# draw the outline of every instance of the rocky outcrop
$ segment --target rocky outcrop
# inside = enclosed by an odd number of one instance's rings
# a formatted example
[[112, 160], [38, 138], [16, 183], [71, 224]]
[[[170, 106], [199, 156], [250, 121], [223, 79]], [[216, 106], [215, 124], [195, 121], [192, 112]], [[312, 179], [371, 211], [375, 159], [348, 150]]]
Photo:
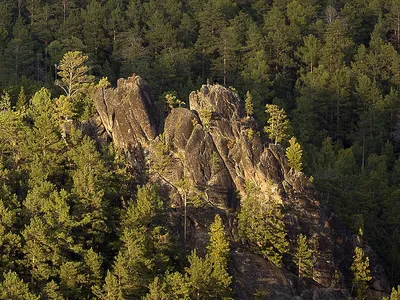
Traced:
[[[244, 114], [243, 105], [237, 94], [219, 85], [205, 86], [198, 92], [190, 93], [190, 108], [198, 112], [202, 123], [209, 126], [209, 133], [238, 191], [244, 196], [243, 182], [252, 181], [260, 188], [262, 193], [266, 193], [283, 205], [285, 212], [285, 221], [289, 239], [294, 241], [298, 234], [302, 233], [318, 241], [319, 258], [313, 272], [313, 279], [323, 287], [335, 286], [340, 287], [350, 283], [351, 279], [349, 272], [353, 250], [356, 244], [351, 233], [341, 221], [331, 212], [319, 204], [315, 189], [306, 176], [288, 167], [287, 159], [283, 150], [279, 145], [263, 145], [261, 138], [256, 134], [252, 135], [248, 133], [256, 130], [253, 121]], [[379, 294], [383, 291], [387, 292], [389, 284], [383, 271], [377, 262], [377, 267], [373, 266], [371, 261], [371, 270], [377, 270], [370, 287]], [[335, 271], [340, 270], [341, 282], [335, 282]]]
[[[189, 221], [188, 232], [189, 245], [202, 249], [207, 240], [208, 227], [217, 213], [223, 216], [233, 241], [230, 267], [237, 299], [250, 299], [257, 292], [262, 299], [348, 299], [348, 294], [343, 288], [350, 285], [351, 277], [349, 271], [354, 247], [358, 242], [341, 221], [331, 212], [320, 204], [315, 189], [306, 176], [289, 168], [284, 151], [280, 146], [265, 143], [257, 129], [254, 119], [245, 115], [243, 104], [236, 93], [219, 85], [204, 85], [200, 91], [190, 93], [189, 99], [190, 109], [182, 108], [172, 109], [165, 121], [163, 134], [156, 137], [158, 126], [156, 120], [155, 107], [141, 78], [135, 75], [127, 80], [119, 80], [117, 89], [101, 89], [96, 92], [96, 107], [107, 131], [117, 146], [126, 150], [143, 149], [140, 169], [149, 171], [148, 180], [158, 182], [170, 200], [170, 205], [176, 215], [183, 215], [183, 197], [189, 197], [187, 212]], [[313, 283], [300, 283], [290, 262], [283, 269], [278, 269], [264, 259], [247, 251], [236, 239], [235, 213], [240, 205], [239, 198], [245, 199], [245, 181], [253, 181], [263, 192], [283, 205], [285, 216], [284, 220], [289, 240], [294, 241], [298, 234], [302, 233], [318, 241], [319, 258], [314, 270]], [[371, 249], [364, 245], [371, 259], [372, 276], [371, 291], [377, 293], [388, 292], [389, 284], [377, 257]], [[188, 184], [182, 188], [182, 178]], [[200, 203], [195, 203], [194, 198], [201, 199]]]
[[238, 190], [244, 195], [244, 184], [245, 180], [253, 180], [260, 183], [262, 191], [268, 190], [270, 186], [263, 184], [274, 178], [266, 177], [270, 175], [274, 176], [273, 172], [267, 172], [259, 171], [265, 169], [264, 164], [269, 164], [268, 152], [262, 157], [264, 148], [258, 135], [249, 133], [252, 130], [255, 134], [254, 125], [251, 118], [245, 118], [243, 106], [237, 94], [219, 85], [209, 86], [204, 85], [199, 92], [192, 92], [189, 97], [190, 109], [198, 112], [201, 120], [202, 124], [208, 126], [210, 135], [221, 158]]
[[100, 116], [104, 126], [110, 136], [111, 136], [116, 147], [128, 149], [137, 146], [138, 144], [147, 145], [149, 141], [155, 138], [157, 133], [157, 116], [155, 104], [152, 100], [150, 92], [145, 83], [139, 76], [134, 75], [126, 79], [119, 79], [117, 83], [117, 88], [101, 88], [96, 91], [94, 104]]
[[[199, 117], [195, 112], [182, 108], [172, 109], [165, 122], [164, 133], [165, 141], [168, 145], [172, 156], [179, 161], [179, 167], [176, 166], [177, 162], [171, 164], [170, 169], [175, 170], [175, 176], [168, 176], [171, 182], [175, 182], [181, 178], [185, 178], [189, 180], [192, 186], [203, 194], [203, 198], [208, 202], [207, 204], [225, 209], [235, 205], [231, 202], [234, 185], [228, 172], [210, 135], [201, 124]], [[177, 169], [181, 171], [181, 174], [176, 174]]]
[[113, 141], [116, 148], [125, 151], [129, 157], [132, 164], [132, 170], [136, 173], [136, 177], [141, 177], [145, 163], [145, 159], [143, 151], [156, 136], [158, 128], [158, 116], [155, 104], [152, 100], [150, 91], [141, 77], [136, 75], [125, 79], [119, 79], [116, 88], [100, 88], [96, 90], [94, 97], [94, 104], [106, 131]]

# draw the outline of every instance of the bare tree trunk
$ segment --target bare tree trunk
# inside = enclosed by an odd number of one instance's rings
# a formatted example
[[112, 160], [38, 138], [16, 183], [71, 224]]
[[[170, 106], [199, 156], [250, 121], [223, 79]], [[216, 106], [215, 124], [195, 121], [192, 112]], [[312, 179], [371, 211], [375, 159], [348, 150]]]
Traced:
[[365, 162], [365, 134], [363, 137], [362, 153], [362, 173], [364, 172]]
[[186, 247], [187, 233], [187, 195], [185, 191], [184, 196], [184, 243]]
[[226, 48], [227, 50], [226, 43], [226, 39], [224, 39], [224, 53], [223, 58], [224, 56], [223, 61], [223, 74], [224, 86], [226, 86], [226, 63], [227, 59], [226, 58]]

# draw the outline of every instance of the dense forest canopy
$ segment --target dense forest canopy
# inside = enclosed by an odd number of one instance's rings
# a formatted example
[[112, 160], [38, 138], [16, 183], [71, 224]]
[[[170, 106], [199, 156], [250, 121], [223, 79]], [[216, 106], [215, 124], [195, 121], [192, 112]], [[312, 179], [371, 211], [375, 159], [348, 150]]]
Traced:
[[[320, 193], [321, 201], [346, 221], [355, 232], [360, 231], [365, 239], [382, 257], [393, 286], [400, 282], [400, 0], [319, 1], [315, 0], [183, 0], [60, 0], [0, 0], [0, 233], [2, 285], [0, 291], [0, 299], [33, 299], [40, 294], [46, 299], [83, 299], [95, 296], [104, 299], [115, 292], [115, 299], [145, 296], [149, 289], [157, 294], [173, 289], [177, 298], [196, 294], [200, 288], [211, 294], [229, 295], [230, 278], [225, 272], [225, 247], [216, 255], [210, 243], [209, 254], [203, 259], [194, 252], [189, 257], [190, 266], [178, 273], [170, 260], [180, 260], [171, 253], [181, 253], [156, 239], [168, 231], [160, 216], [164, 207], [153, 187], [143, 187], [138, 193], [119, 155], [112, 149], [98, 149], [93, 141], [73, 129], [67, 138], [63, 129], [72, 122], [83, 122], [95, 114], [90, 99], [90, 87], [94, 78], [106, 77], [114, 85], [118, 78], [138, 73], [149, 83], [155, 99], [163, 99], [167, 93], [186, 103], [189, 93], [209, 81], [232, 87], [245, 99], [251, 99], [248, 114], [254, 114], [262, 131], [267, 119], [266, 104], [275, 104], [285, 109], [290, 121], [291, 135], [298, 137], [289, 144], [303, 148], [303, 160], [293, 162], [311, 177]], [[70, 57], [87, 66], [76, 86], [68, 86], [63, 55], [69, 51], [81, 51], [88, 57]], [[191, 280], [208, 269], [220, 272], [207, 275], [219, 282], [218, 291], [212, 290], [206, 278], [201, 278], [199, 285]], [[19, 285], [20, 295], [13, 298], [6, 292]], [[216, 220], [211, 235], [222, 231], [220, 221]], [[130, 255], [135, 257], [134, 265], [127, 265]], [[169, 273], [161, 282], [157, 276]]]

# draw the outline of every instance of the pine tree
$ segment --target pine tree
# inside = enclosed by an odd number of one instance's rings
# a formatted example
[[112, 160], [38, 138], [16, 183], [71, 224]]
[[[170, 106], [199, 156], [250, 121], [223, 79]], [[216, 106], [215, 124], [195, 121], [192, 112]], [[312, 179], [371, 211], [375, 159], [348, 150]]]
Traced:
[[9, 209], [5, 206], [3, 201], [0, 200], [0, 257], [0, 273], [8, 269], [13, 269], [18, 260], [17, 256], [20, 251], [21, 245], [21, 239], [19, 235], [15, 233], [16, 222], [17, 220], [16, 212]]
[[216, 42], [216, 51], [219, 56], [212, 60], [212, 70], [214, 75], [216, 79], [220, 80], [222, 84], [226, 87], [228, 83], [233, 85], [236, 78], [235, 74], [239, 68], [241, 63], [240, 62], [241, 53], [240, 52], [242, 45], [242, 41], [241, 36], [243, 33], [243, 27], [247, 25], [245, 23], [247, 20], [240, 15], [231, 20], [229, 25], [222, 30], [220, 38]]
[[56, 111], [49, 90], [43, 88], [36, 93], [32, 99], [32, 104], [28, 111], [28, 115], [32, 118], [34, 126], [27, 134], [27, 140], [24, 148], [30, 164], [26, 166], [30, 171], [30, 185], [32, 186], [43, 181], [61, 179], [64, 175], [64, 166], [63, 162], [65, 157], [65, 146], [62, 140], [56, 118]]
[[306, 237], [302, 234], [300, 234], [297, 239], [297, 243], [294, 254], [295, 262], [298, 268], [298, 275], [299, 279], [309, 277], [307, 278], [312, 278], [312, 271], [313, 263], [312, 259], [313, 255], [313, 251], [309, 246], [309, 244]]
[[153, 282], [149, 285], [149, 292], [146, 296], [141, 299], [146, 300], [169, 300], [172, 295], [168, 295], [165, 290], [166, 290], [166, 284], [163, 282], [157, 277], [155, 277]]
[[347, 37], [348, 33], [344, 23], [341, 19], [337, 18], [331, 23], [327, 26], [324, 38], [325, 38], [325, 43], [321, 51], [321, 58], [319, 63], [325, 67], [328, 72], [332, 73], [342, 68], [345, 62], [348, 58], [353, 43], [351, 39]]
[[284, 110], [278, 106], [271, 104], [266, 104], [266, 111], [269, 116], [268, 121], [268, 125], [264, 127], [264, 131], [268, 134], [270, 138], [274, 140], [276, 145], [279, 141], [280, 142], [288, 137], [289, 125], [289, 121]]
[[[32, 27], [32, 32], [43, 45], [45, 48], [54, 38], [54, 34], [56, 33], [56, 29], [59, 27], [59, 23], [54, 19], [54, 12], [50, 4], [46, 3], [44, 4], [39, 2], [39, 4], [36, 12], [35, 21]], [[36, 78], [40, 78], [39, 76], [40, 70], [36, 70]]]
[[86, 289], [85, 293], [89, 296], [91, 295], [91, 288], [95, 286], [100, 286], [100, 285], [102, 281], [102, 266], [103, 260], [100, 254], [95, 252], [91, 247], [84, 255], [84, 259], [83, 270], [86, 277], [85, 283]]
[[268, 49], [267, 48], [268, 61], [272, 69], [276, 70], [274, 74], [277, 78], [277, 75], [283, 75], [286, 71], [287, 68], [294, 67], [294, 61], [292, 57], [293, 55], [290, 31], [290, 27], [286, 23], [285, 17], [284, 15], [277, 6], [275, 2], [272, 8], [264, 17], [264, 31], [266, 34]]
[[84, 55], [79, 51], [71, 51], [64, 54], [64, 55], [58, 66], [58, 74], [61, 78], [61, 82], [57, 80], [56, 84], [62, 88], [69, 99], [73, 97], [78, 93], [83, 92], [89, 85], [93, 80], [93, 76], [87, 75], [89, 68], [85, 64], [88, 59], [88, 56]]
[[16, 110], [22, 111], [26, 109], [27, 99], [25, 93], [24, 88], [25, 87], [21, 86], [20, 92], [18, 96], [18, 98], [16, 104]]
[[59, 290], [60, 289], [58, 285], [53, 281], [55, 280], [51, 280], [50, 282], [46, 284], [46, 285], [42, 290], [42, 298], [46, 299], [47, 300], [63, 300], [64, 298], [62, 294]]
[[247, 116], [252, 116], [254, 111], [253, 108], [253, 101], [252, 96], [250, 92], [251, 91], [247, 91], [246, 95], [245, 104], [245, 109]]
[[188, 259], [190, 266], [185, 269], [185, 277], [188, 283], [191, 297], [191, 299], [201, 299], [203, 295], [203, 297], [207, 299], [210, 295], [211, 285], [210, 287], [211, 281], [209, 280], [211, 277], [211, 266], [209, 263], [209, 261], [198, 256], [195, 249], [191, 254]]
[[269, 95], [270, 77], [270, 67], [268, 64], [266, 49], [266, 42], [265, 37], [258, 26], [254, 23], [249, 25], [247, 35], [246, 44], [243, 48], [245, 52], [243, 57], [244, 63], [240, 74], [243, 78], [244, 83], [247, 88], [251, 90], [255, 116], [258, 121], [263, 124], [265, 121], [265, 102]]
[[185, 103], [179, 99], [178, 100], [177, 93], [175, 92], [169, 92], [165, 94], [165, 100], [169, 107], [171, 109], [175, 107], [180, 107], [184, 105], [185, 105]]
[[0, 111], [6, 111], [11, 110], [11, 102], [10, 95], [6, 92], [0, 96]]
[[210, 237], [210, 241], [207, 247], [207, 255], [203, 258], [198, 256], [194, 249], [188, 258], [189, 266], [185, 268], [184, 276], [180, 272], [166, 273], [163, 280], [156, 277], [149, 287], [150, 290], [144, 299], [166, 299], [230, 299], [231, 291], [230, 285], [231, 279], [227, 271], [228, 267], [229, 243], [225, 235], [222, 220], [220, 216], [216, 215], [214, 222], [211, 224], [209, 233]]
[[106, 17], [106, 12], [105, 8], [100, 1], [94, 0], [89, 0], [88, 4], [81, 14], [81, 21], [83, 26], [82, 30], [83, 36], [83, 41], [86, 46], [87, 52], [90, 56], [92, 61], [102, 64], [98, 59], [103, 57], [103, 52], [109, 41], [104, 28]]
[[354, 252], [353, 261], [351, 268], [354, 276], [353, 287], [356, 286], [356, 299], [361, 300], [365, 299], [365, 294], [368, 287], [368, 282], [373, 278], [370, 276], [369, 263], [369, 258], [365, 256], [363, 249], [359, 247], [356, 247]]
[[105, 283], [101, 289], [99, 286], [93, 286], [92, 289], [93, 293], [98, 299], [105, 300], [124, 300], [122, 289], [120, 283], [117, 278], [117, 277], [113, 275], [109, 270], [105, 279]]
[[266, 257], [278, 267], [282, 267], [282, 255], [288, 252], [288, 243], [285, 230], [285, 225], [283, 221], [283, 216], [280, 204], [276, 203], [274, 199], [268, 197], [263, 195], [253, 182], [246, 182], [246, 197], [243, 202], [241, 209], [238, 216], [238, 220], [239, 234], [243, 239], [248, 241], [253, 249]]
[[209, 233], [210, 237], [210, 241], [207, 247], [208, 252], [206, 258], [206, 260], [210, 263], [212, 270], [211, 279], [214, 283], [214, 289], [213, 296], [222, 299], [227, 299], [231, 292], [230, 286], [231, 282], [231, 278], [227, 271], [228, 267], [229, 249], [229, 242], [225, 235], [224, 228], [221, 217], [217, 214], [213, 223], [211, 224]]
[[190, 284], [187, 276], [184, 277], [180, 272], [176, 272], [172, 273], [167, 272], [162, 279], [158, 276], [154, 278], [153, 282], [149, 286], [149, 293], [141, 299], [146, 300], [166, 299], [173, 300], [186, 300], [193, 299], [190, 296]]
[[186, 179], [188, 178], [182, 178], [182, 179], [176, 182], [175, 185], [181, 197], [183, 202], [184, 216], [184, 243], [186, 246], [187, 234], [187, 210], [189, 199], [189, 194], [192, 188], [190, 182]]
[[313, 35], [309, 35], [303, 38], [304, 46], [299, 47], [298, 52], [295, 53], [304, 64], [308, 68], [303, 71], [313, 73], [314, 69], [319, 66], [318, 65], [320, 54], [321, 45], [319, 44], [322, 42]]
[[303, 152], [299, 143], [297, 142], [295, 137], [292, 137], [289, 141], [290, 145], [286, 150], [286, 155], [288, 159], [289, 165], [292, 168], [298, 171], [302, 171], [302, 152]]
[[395, 0], [394, 1], [390, 1], [388, 2], [389, 6], [389, 12], [387, 16], [387, 22], [389, 26], [389, 27], [393, 33], [391, 37], [391, 41], [392, 43], [395, 47], [397, 51], [400, 49], [400, 2]]
[[15, 272], [10, 271], [3, 274], [4, 280], [0, 284], [0, 300], [39, 300], [39, 297], [33, 294], [29, 290], [28, 285], [21, 280]]
[[[123, 231], [121, 239], [122, 245], [114, 263], [112, 274], [116, 279], [120, 290], [124, 298], [137, 298], [145, 295], [149, 284], [156, 274], [163, 274], [168, 260], [166, 253], [168, 249], [168, 243], [160, 242], [160, 236], [168, 235], [160, 223], [160, 216], [163, 207], [163, 203], [154, 186], [139, 187], [136, 203], [130, 205], [122, 222], [122, 227]], [[105, 285], [103, 291], [111, 286]], [[117, 289], [114, 285], [113, 290]]]
[[108, 200], [105, 196], [105, 192], [107, 188], [108, 178], [109, 174], [105, 164], [99, 152], [97, 151], [95, 143], [88, 137], [84, 137], [76, 146], [69, 151], [68, 155], [72, 163], [72, 167], [71, 174], [73, 182], [73, 187], [72, 191], [74, 204], [71, 214], [80, 230], [76, 230], [76, 237], [82, 244], [86, 245], [87, 249], [92, 248], [97, 251], [99, 246], [104, 242], [108, 231], [106, 223], [108, 218], [109, 206]]
[[189, 285], [185, 278], [182, 274], [178, 272], [173, 272], [175, 273], [168, 274], [166, 275], [165, 280], [167, 288], [166, 289], [167, 293], [169, 296], [171, 300], [175, 300], [182, 299], [187, 300], [191, 299], [190, 294]]
[[31, 283], [38, 287], [42, 287], [47, 283], [49, 278], [57, 275], [62, 264], [68, 260], [67, 253], [77, 252], [75, 246], [72, 236], [72, 227], [73, 223], [69, 211], [68, 200], [69, 194], [63, 190], [59, 192], [55, 191], [55, 186], [48, 182], [42, 182], [31, 189], [24, 203], [26, 216], [30, 218], [29, 223], [22, 232], [25, 242], [23, 249], [25, 255], [26, 265], [29, 270], [31, 278]]
[[87, 297], [83, 291], [83, 286], [86, 280], [85, 275], [83, 271], [81, 262], [71, 261], [67, 261], [61, 265], [59, 272], [60, 282], [60, 288], [63, 293], [67, 299], [74, 298], [83, 299]]
[[23, 75], [32, 75], [34, 58], [33, 53], [33, 41], [28, 28], [24, 23], [22, 17], [19, 17], [14, 25], [13, 30], [13, 38], [9, 41], [5, 50], [4, 51], [4, 62], [8, 68], [9, 72], [8, 77], [6, 81], [17, 78]]

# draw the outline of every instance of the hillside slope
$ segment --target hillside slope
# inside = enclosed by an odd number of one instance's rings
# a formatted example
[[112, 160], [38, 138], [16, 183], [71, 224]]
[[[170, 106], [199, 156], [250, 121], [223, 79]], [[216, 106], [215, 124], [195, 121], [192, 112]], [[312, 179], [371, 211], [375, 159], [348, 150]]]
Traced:
[[[264, 299], [348, 299], [352, 280], [350, 269], [355, 246], [362, 247], [369, 257], [372, 277], [369, 293], [379, 296], [390, 291], [390, 286], [379, 259], [372, 249], [349, 231], [341, 220], [319, 203], [317, 191], [305, 175], [289, 167], [282, 146], [266, 143], [259, 135], [248, 132], [257, 130], [254, 119], [245, 115], [243, 103], [236, 93], [219, 85], [203, 85], [200, 91], [192, 92], [189, 98], [189, 108], [174, 108], [160, 125], [156, 107], [143, 80], [135, 75], [126, 80], [120, 78], [117, 88], [98, 89], [95, 98], [95, 105], [104, 127], [116, 146], [129, 154], [133, 168], [142, 182], [149, 181], [159, 183], [169, 200], [171, 223], [176, 225], [176, 239], [185, 239], [181, 224], [184, 211], [183, 197], [197, 195], [202, 204], [187, 205], [187, 217], [188, 221], [187, 242], [188, 247], [203, 249], [207, 239], [208, 228], [217, 213], [223, 216], [231, 239], [231, 271], [236, 299], [250, 299], [256, 293], [266, 291]], [[267, 195], [283, 207], [285, 225], [291, 249], [297, 236], [301, 233], [317, 241], [318, 258], [314, 267], [312, 280], [305, 282], [297, 280], [295, 267], [288, 257], [284, 257], [283, 268], [278, 268], [264, 258], [249, 251], [246, 243], [242, 243], [238, 235], [236, 215], [246, 197], [245, 182], [253, 182], [263, 195]], [[183, 178], [188, 185], [187, 192], [179, 184]]]

